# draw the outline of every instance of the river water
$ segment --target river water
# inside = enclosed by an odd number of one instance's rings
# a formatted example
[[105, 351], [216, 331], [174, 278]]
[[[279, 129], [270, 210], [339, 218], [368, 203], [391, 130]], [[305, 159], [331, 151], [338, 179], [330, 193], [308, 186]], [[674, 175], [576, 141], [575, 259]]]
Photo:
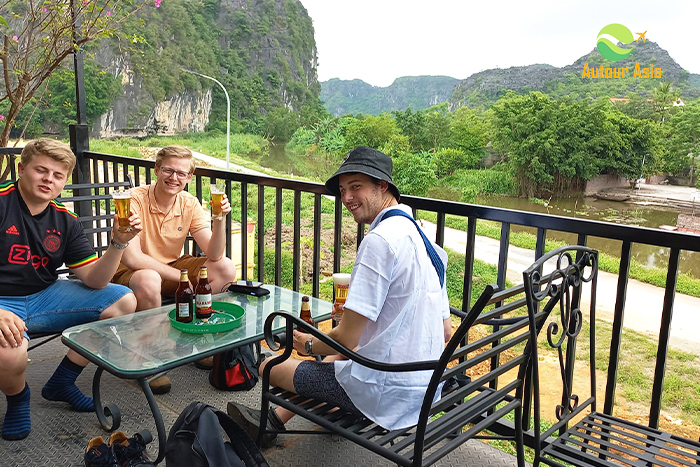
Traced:
[[[632, 225], [658, 228], [661, 224], [676, 226], [678, 211], [666, 207], [637, 205], [630, 203], [601, 200], [592, 197], [570, 198], [537, 202], [524, 198], [496, 196], [478, 196], [475, 204], [525, 211]], [[273, 169], [281, 173], [313, 176], [323, 179], [334, 172], [335, 167], [318, 167], [322, 164], [308, 164], [308, 158], [291, 155], [281, 145], [270, 145], [269, 153], [261, 158], [260, 164]], [[669, 249], [635, 243], [632, 248], [632, 255], [642, 266], [667, 268]], [[680, 272], [692, 272], [694, 276], [700, 277], [700, 253], [682, 251], [679, 267]], [[592, 236], [588, 242], [589, 246], [618, 257], [620, 256], [622, 242]], [[547, 237], [573, 243], [578, 240], [574, 234], [550, 231]], [[535, 229], [524, 227], [514, 227], [514, 230], [526, 231], [534, 233]]]
[[[496, 196], [478, 196], [475, 204], [533, 212], [622, 224], [657, 228], [661, 225], [676, 225], [679, 211], [667, 207], [638, 205], [630, 203], [601, 200], [592, 197], [570, 198], [536, 202], [523, 198]], [[632, 255], [642, 266], [667, 268], [669, 249], [637, 243], [632, 245]], [[621, 250], [622, 242], [598, 237], [589, 237], [588, 246], [619, 257]], [[692, 252], [682, 251], [679, 267], [680, 272], [692, 272], [695, 277], [700, 276], [700, 254]], [[576, 235], [553, 231], [548, 231], [548, 237], [573, 243], [577, 241]], [[514, 230], [535, 233], [535, 229], [514, 226]]]

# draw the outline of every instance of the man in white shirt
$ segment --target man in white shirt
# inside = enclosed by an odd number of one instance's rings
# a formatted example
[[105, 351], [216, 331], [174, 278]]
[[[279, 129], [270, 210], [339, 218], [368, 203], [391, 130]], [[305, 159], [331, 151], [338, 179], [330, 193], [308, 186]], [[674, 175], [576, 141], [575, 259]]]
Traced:
[[[392, 181], [392, 159], [378, 150], [360, 146], [350, 152], [339, 169], [325, 184], [331, 194], [338, 196], [357, 222], [370, 224], [370, 230], [358, 249], [342, 320], [328, 335], [347, 347], [368, 358], [389, 363], [400, 363], [439, 358], [451, 333], [448, 299], [444, 282], [447, 256], [444, 250], [424, 237], [411, 215], [411, 208], [399, 203], [400, 193]], [[294, 330], [293, 347], [302, 354], [327, 355], [323, 362], [290, 359], [274, 367], [271, 372], [271, 384], [305, 396], [328, 401], [350, 411], [359, 412], [386, 429], [398, 429], [416, 425], [420, 407], [430, 379], [430, 372], [390, 373], [373, 370], [340, 356], [332, 349], [308, 334]], [[254, 439], [257, 434], [260, 411], [229, 402], [228, 413], [246, 428]], [[281, 430], [293, 414], [279, 407], [270, 412], [269, 422], [274, 429]], [[262, 446], [270, 446], [275, 435], [266, 435]]]

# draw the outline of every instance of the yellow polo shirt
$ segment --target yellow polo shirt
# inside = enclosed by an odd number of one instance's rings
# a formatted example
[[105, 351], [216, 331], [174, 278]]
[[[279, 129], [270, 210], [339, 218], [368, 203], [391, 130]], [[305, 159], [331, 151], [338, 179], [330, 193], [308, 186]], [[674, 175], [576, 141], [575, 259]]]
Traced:
[[141, 186], [131, 189], [131, 212], [136, 213], [141, 217], [143, 231], [139, 234], [141, 248], [144, 253], [164, 264], [177, 260], [180, 256], [188, 232], [194, 233], [204, 228], [210, 228], [211, 222], [209, 214], [205, 212], [197, 198], [185, 191], [178, 193], [176, 200], [169, 212], [166, 213], [160, 210], [155, 200], [154, 191], [155, 183], [145, 186]]

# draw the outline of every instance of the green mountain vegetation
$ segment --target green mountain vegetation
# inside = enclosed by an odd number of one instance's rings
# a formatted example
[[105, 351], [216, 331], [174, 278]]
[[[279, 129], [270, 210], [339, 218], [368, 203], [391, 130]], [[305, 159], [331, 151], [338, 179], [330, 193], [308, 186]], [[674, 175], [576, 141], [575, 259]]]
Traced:
[[[96, 125], [99, 116], [110, 110], [125, 122], [124, 129], [143, 126], [158, 103], [176, 96], [194, 96], [211, 88], [213, 94], [208, 129], [226, 130], [226, 98], [221, 88], [211, 81], [182, 71], [187, 69], [218, 78], [227, 89], [231, 100], [232, 131], [267, 133], [277, 131], [280, 121], [292, 126], [289, 136], [299, 124], [315, 121], [326, 113], [319, 101], [320, 88], [316, 72], [316, 50], [312, 20], [299, 0], [231, 0], [224, 2], [212, 0], [167, 0], [158, 8], [142, 8], [120, 27], [119, 33], [90, 47], [86, 61], [86, 88], [89, 124]], [[65, 68], [57, 71], [49, 81], [47, 90], [24, 109], [14, 130], [15, 136], [21, 132], [32, 113], [32, 120], [25, 134], [28, 138], [44, 132], [67, 135], [67, 125], [75, 122], [75, 97], [68, 85], [73, 78], [72, 63], [66, 61]]]
[[[594, 100], [603, 97], [625, 97], [629, 94], [651, 97], [651, 92], [658, 84], [658, 78], [634, 77], [636, 63], [640, 65], [640, 75], [646, 67], [660, 70], [662, 80], [670, 82], [685, 101], [700, 97], [700, 75], [689, 73], [673, 60], [668, 52], [652, 41], [632, 44], [634, 50], [626, 59], [618, 62], [611, 62], [603, 58], [596, 49], [576, 60], [573, 64], [560, 68], [545, 64], [535, 64], [527, 66], [485, 70], [460, 81], [447, 77], [422, 76], [398, 78], [391, 86], [385, 88], [372, 86], [359, 79], [351, 80], [332, 79], [321, 83], [321, 99], [326, 109], [335, 116], [360, 113], [373, 115], [405, 109], [422, 110], [443, 102], [448, 102], [451, 109], [463, 106], [486, 109], [509, 91], [524, 95], [531, 91], [539, 91], [556, 98], [565, 97]], [[583, 77], [586, 63], [590, 69], [605, 68], [626, 68], [625, 79]]]
[[336, 78], [321, 83], [321, 99], [326, 109], [335, 116], [360, 113], [364, 114], [377, 115], [385, 111], [404, 110], [410, 107], [415, 110], [421, 110], [446, 101], [451, 94], [458, 80], [447, 76], [413, 76], [397, 78], [389, 87], [375, 87], [359, 79], [351, 80], [341, 80]]
[[[541, 91], [555, 98], [565, 97], [594, 100], [603, 97], [616, 97], [623, 98], [632, 93], [650, 97], [652, 90], [658, 86], [658, 77], [645, 78], [633, 76], [638, 62], [641, 75], [646, 67], [660, 70], [660, 79], [672, 83], [683, 99], [691, 100], [700, 96], [700, 75], [690, 73], [685, 70], [672, 59], [668, 52], [650, 40], [639, 44], [632, 44], [633, 51], [626, 59], [616, 62], [605, 60], [596, 49], [576, 60], [573, 64], [560, 68], [542, 64], [508, 68], [487, 70], [473, 75], [457, 84], [449, 100], [451, 108], [466, 106], [473, 108], [487, 108], [510, 90], [520, 94], [526, 94], [531, 91]], [[583, 75], [587, 65], [589, 70], [600, 67], [613, 69], [613, 78], [594, 78]], [[627, 68], [624, 78], [615, 78], [614, 69]]]

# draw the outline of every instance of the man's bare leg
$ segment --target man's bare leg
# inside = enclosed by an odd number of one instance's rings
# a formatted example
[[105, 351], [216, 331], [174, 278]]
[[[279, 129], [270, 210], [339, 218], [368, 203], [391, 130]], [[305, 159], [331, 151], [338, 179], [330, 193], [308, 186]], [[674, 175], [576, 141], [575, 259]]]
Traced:
[[156, 308], [161, 306], [161, 293], [162, 279], [159, 273], [154, 270], [148, 269], [142, 269], [134, 272], [129, 281], [129, 287], [133, 292], [137, 300], [136, 311], [141, 311], [149, 309]]
[[18, 440], [26, 438], [31, 431], [30, 408], [30, 395], [29, 388], [26, 384], [25, 373], [28, 361], [27, 356], [28, 339], [24, 338], [19, 347], [13, 347], [9, 345], [0, 348], [0, 375], [0, 389], [7, 397], [7, 408], [2, 430], [2, 438], [9, 440]]
[[216, 261], [207, 260], [204, 265], [208, 270], [208, 277], [214, 294], [222, 292], [223, 287], [236, 279], [236, 268], [232, 261], [227, 257], [222, 257], [220, 260]]

